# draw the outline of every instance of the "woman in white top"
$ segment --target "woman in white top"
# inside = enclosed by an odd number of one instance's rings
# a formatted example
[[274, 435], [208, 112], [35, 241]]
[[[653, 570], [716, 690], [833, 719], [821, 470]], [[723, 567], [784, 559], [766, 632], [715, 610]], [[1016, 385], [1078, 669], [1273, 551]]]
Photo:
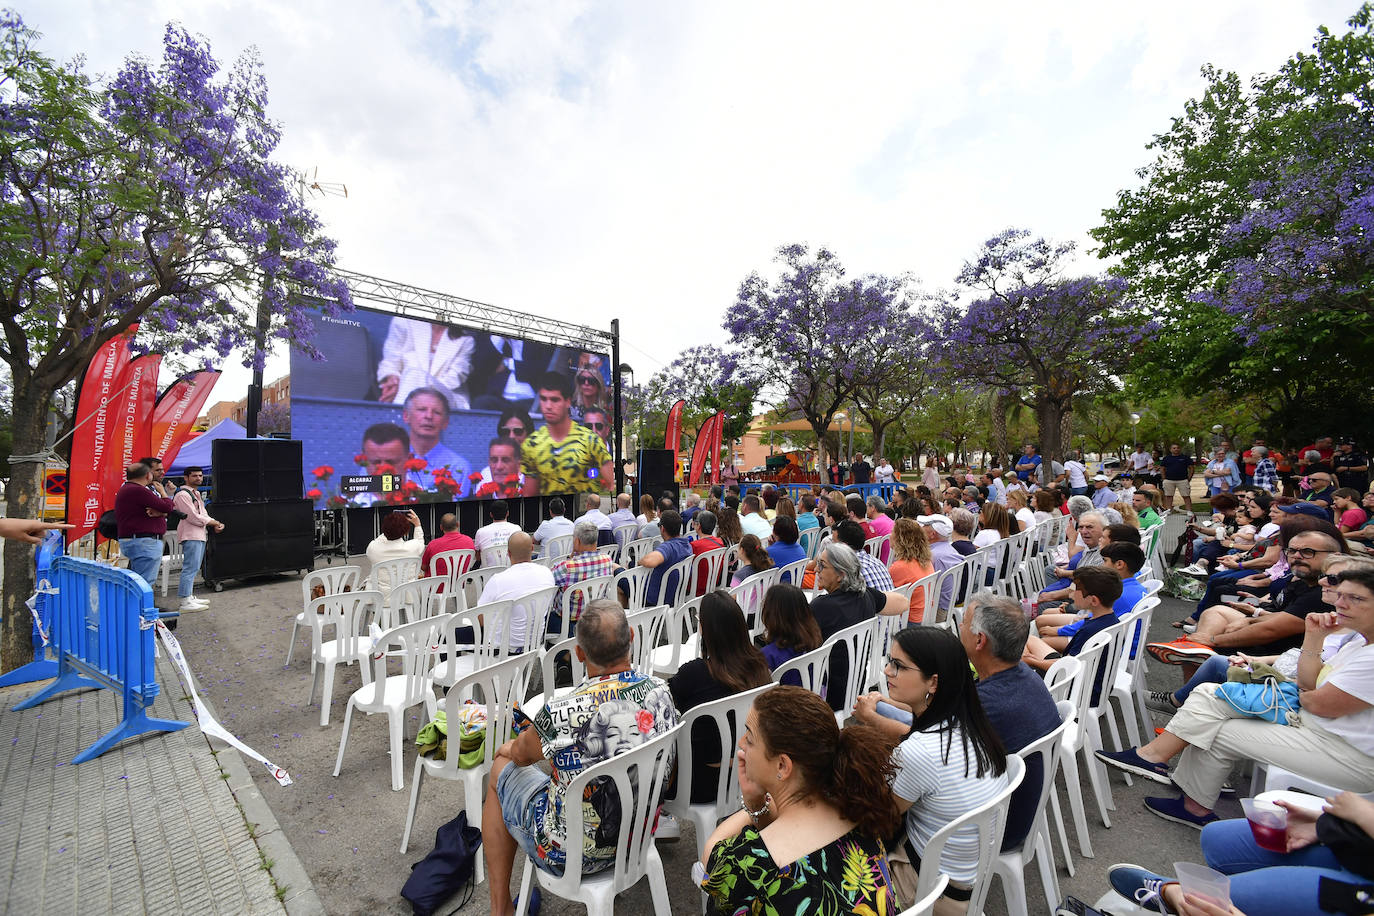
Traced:
[[[988, 547], [1013, 534], [1012, 527], [1015, 523], [1005, 507], [989, 500], [981, 509], [979, 515], [979, 529], [972, 542], [976, 548]], [[988, 553], [988, 559], [986, 584], [990, 586], [995, 582], [999, 574], [1002, 549], [994, 546]]]
[[[884, 672], [890, 703], [912, 712], [912, 729], [893, 754], [898, 770], [892, 786], [897, 807], [905, 813], [907, 857], [894, 856], [893, 872], [903, 867], [901, 858], [924, 855], [926, 844], [944, 825], [992, 799], [1007, 784], [1005, 751], [981, 705], [966, 653], [958, 638], [942, 627], [913, 627], [900, 630], [892, 638]], [[940, 870], [951, 878], [945, 897], [968, 901], [978, 862], [978, 832], [972, 825], [955, 833], [941, 852]], [[855, 708], [855, 718], [864, 725], [877, 722], [875, 695], [869, 694]]]
[[[1296, 680], [1301, 713], [1282, 725], [1244, 716], [1218, 694], [1219, 684], [1205, 684], [1193, 691], [1162, 733], [1145, 746], [1118, 752], [1097, 752], [1098, 757], [1113, 766], [1183, 790], [1177, 798], [1146, 798], [1146, 807], [1163, 818], [1198, 827], [1217, 819], [1212, 810], [1232, 767], [1243, 760], [1253, 760], [1300, 773], [1313, 780], [1358, 793], [1374, 792], [1374, 617], [1374, 568], [1354, 563], [1334, 574], [1334, 613], [1310, 613], [1306, 618]], [[1323, 660], [1325, 638], [1344, 625], [1353, 631], [1329, 660]], [[1167, 762], [1181, 753], [1177, 767], [1170, 774]]]
[[1029, 507], [1029, 496], [1025, 490], [1009, 490], [1007, 492], [1007, 509], [1014, 514], [1015, 520], [1018, 526], [1018, 530], [1023, 532], [1033, 527], [1037, 522], [1036, 516]]
[[366, 551], [369, 562], [373, 565], [389, 560], [404, 558], [421, 558], [426, 543], [420, 520], [413, 510], [395, 510], [384, 515], [381, 520], [381, 534], [370, 543]]
[[1064, 468], [1069, 489], [1071, 495], [1086, 495], [1090, 489], [1086, 473], [1086, 467], [1081, 460], [1081, 453], [1075, 451], [1070, 453], [1068, 458], [1064, 463]]
[[445, 395], [451, 409], [469, 409], [465, 383], [470, 372], [475, 345], [472, 336], [440, 324], [398, 316], [392, 318], [376, 373], [380, 391], [378, 401], [401, 404], [414, 388], [433, 387]]

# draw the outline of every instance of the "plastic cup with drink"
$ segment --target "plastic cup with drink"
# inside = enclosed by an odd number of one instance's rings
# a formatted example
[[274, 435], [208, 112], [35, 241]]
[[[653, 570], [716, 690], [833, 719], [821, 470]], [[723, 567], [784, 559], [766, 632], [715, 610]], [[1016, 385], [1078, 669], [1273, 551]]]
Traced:
[[1215, 903], [1225, 908], [1230, 907], [1229, 884], [1229, 876], [1201, 864], [1182, 862], [1177, 862], [1173, 864], [1180, 886], [1185, 896], [1193, 895]]
[[1257, 845], [1266, 850], [1278, 853], [1287, 853], [1287, 841], [1286, 837], [1288, 810], [1274, 803], [1251, 798], [1242, 799], [1243, 810]]

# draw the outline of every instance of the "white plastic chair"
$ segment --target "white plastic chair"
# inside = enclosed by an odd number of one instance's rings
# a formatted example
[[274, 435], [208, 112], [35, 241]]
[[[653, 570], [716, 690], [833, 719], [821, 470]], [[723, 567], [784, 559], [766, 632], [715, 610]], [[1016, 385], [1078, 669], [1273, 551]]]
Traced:
[[[664, 802], [664, 809], [681, 820], [686, 819], [695, 826], [699, 861], [703, 859], [705, 842], [721, 819], [739, 809], [739, 793], [737, 769], [734, 763], [734, 750], [744, 729], [746, 719], [756, 697], [776, 685], [769, 684], [695, 707], [681, 716], [677, 730], [676, 768], [678, 775], [676, 797]], [[696, 804], [691, 802], [694, 749], [692, 737], [694, 731], [708, 731], [714, 727], [721, 753], [714, 803]]]
[[655, 914], [671, 916], [671, 907], [661, 860], [653, 842], [652, 822], [668, 778], [677, 727], [641, 745], [586, 769], [569, 783], [566, 798], [581, 799], [590, 781], [605, 780], [601, 791], [608, 791], [613, 785], [618, 794], [622, 811], [616, 844], [617, 854], [613, 867], [590, 875], [582, 875], [584, 820], [585, 804], [570, 804], [566, 811], [567, 837], [579, 838], [567, 845], [564, 875], [556, 876], [539, 869], [532, 860], [527, 862], [522, 877], [517, 916], [526, 916], [535, 874], [544, 890], [565, 899], [577, 900], [586, 906], [589, 916], [612, 916], [615, 896], [648, 876]]
[[658, 646], [672, 608], [667, 605], [661, 604], [650, 608], [627, 613], [626, 618], [633, 635], [631, 651], [631, 664], [633, 669], [647, 675], [653, 673], [653, 652]]
[[160, 561], [160, 577], [161, 593], [164, 598], [168, 595], [170, 571], [174, 568], [179, 571], [182, 566], [184, 556], [182, 546], [174, 530], [163, 534], [164, 553]]
[[[585, 663], [578, 660], [576, 652], [576, 636], [548, 647], [538, 655], [541, 672], [541, 692], [522, 701], [521, 706], [528, 717], [532, 719], [545, 704], [550, 697], [564, 695], [586, 678]], [[557, 675], [557, 666], [560, 656], [566, 658], [571, 672], [571, 681], [570, 685], [560, 687], [556, 685]]]
[[932, 888], [915, 904], [907, 909], [900, 912], [899, 916], [930, 916], [933, 912], [936, 903], [943, 895], [949, 882], [948, 876], [942, 873]]
[[636, 565], [643, 556], [651, 552], [661, 539], [654, 537], [649, 538], [634, 538], [625, 542], [622, 549], [620, 564], [626, 568]]
[[503, 542], [481, 549], [481, 566], [485, 568], [497, 568], [509, 566], [511, 563], [507, 543]]
[[[870, 655], [870, 661], [866, 684], [871, 689], [877, 689], [886, 694], [886, 678], [884, 674], [885, 661], [891, 641], [895, 634], [905, 627], [908, 621], [908, 614], [878, 615], [874, 620], [874, 630]], [[915, 583], [911, 583], [901, 588], [906, 588], [908, 599], [910, 590]]]
[[[320, 703], [320, 726], [328, 725], [333, 693], [334, 669], [339, 664], [365, 663], [371, 650], [371, 640], [365, 626], [380, 613], [383, 603], [382, 594], [374, 591], [354, 591], [315, 599], [314, 605], [321, 613], [310, 613], [309, 624], [314, 630], [312, 637], [312, 679], [308, 702], [313, 702], [322, 667], [324, 677]], [[333, 628], [333, 639], [324, 639], [325, 628]]]
[[[665, 568], [657, 567], [660, 573], [657, 602], [675, 607], [683, 603], [689, 596], [689, 588], [696, 558], [689, 556]], [[651, 599], [646, 596], [646, 602]]]
[[[308, 573], [301, 579], [303, 610], [293, 618], [293, 628], [285, 665], [290, 665], [299, 628], [310, 627], [317, 638], [319, 632], [312, 626], [306, 614], [313, 613], [311, 594], [315, 587], [323, 587], [323, 595], [334, 595], [357, 590], [362, 576], [360, 566], [339, 566], [315, 570]], [[312, 671], [314, 666], [314, 644], [312, 644]]]
[[[1097, 734], [1095, 727], [1090, 731], [1088, 722], [1090, 697], [1093, 677], [1112, 638], [1111, 632], [1103, 632], [1092, 637], [1076, 657], [1081, 667], [1072, 681], [1068, 699], [1075, 707], [1075, 725], [1066, 730], [1064, 737], [1065, 751], [1061, 763], [1068, 797], [1083, 857], [1094, 858], [1086, 820], [1082, 785], [1077, 760], [1080, 753], [1084, 757], [1094, 793], [1105, 822], [1107, 808], [1104, 792], [1107, 774], [1092, 765], [1097, 762], [1093, 754], [1100, 745], [1100, 735], [1094, 747], [1092, 736]], [[1060, 828], [1059, 832], [1064, 845], [1066, 866], [1073, 875], [1071, 853], [1055, 798], [1052, 802]]]
[[1074, 711], [1071, 703], [1065, 702], [1057, 705], [1061, 720], [1060, 725], [1015, 754], [1025, 762], [1038, 757], [1042, 763], [1041, 781], [1038, 789], [1036, 813], [1029, 832], [1019, 848], [999, 853], [994, 863], [994, 873], [1000, 878], [1009, 916], [1028, 916], [1025, 882], [1025, 869], [1033, 860], [1037, 863], [1047, 903], [1047, 912], [1053, 912], [1061, 901], [1048, 824], [1047, 809], [1048, 798], [1054, 791], [1054, 783], [1063, 749], [1063, 735], [1072, 722]]
[[608, 557], [614, 562], [618, 562], [620, 552], [620, 548], [617, 544], [601, 545], [597, 549], [598, 552]]
[[[452, 595], [457, 594], [461, 595], [460, 578], [472, 568], [476, 558], [476, 551], [472, 549], [455, 549], [435, 554], [430, 561], [430, 576], [444, 576], [448, 582], [444, 589], [445, 594]], [[455, 609], [461, 609], [461, 605]]]
[[614, 575], [613, 582], [617, 596], [622, 584], [626, 587], [627, 593], [626, 610], [633, 610], [643, 608], [646, 602], [648, 579], [652, 570], [646, 567], [634, 566], [623, 569]]
[[[1129, 632], [1125, 636], [1110, 694], [1117, 700], [1131, 747], [1143, 745], [1142, 734], [1153, 726], [1146, 702], [1145, 661], [1147, 654], [1143, 649], [1147, 641], [1153, 610], [1161, 603], [1158, 597], [1143, 597], [1135, 606], [1132, 611], [1121, 619], [1120, 625]], [[1135, 658], [1130, 657], [1133, 643], [1136, 647]], [[1108, 709], [1108, 722], [1115, 721]]]
[[400, 618], [398, 622], [408, 623], [443, 613], [446, 597], [444, 591], [449, 582], [446, 576], [432, 576], [402, 583], [388, 593], [385, 600], [386, 605]]
[[[470, 824], [479, 824], [489, 776], [496, 751], [511, 733], [514, 710], [523, 700], [536, 657], [533, 653], [525, 653], [471, 673], [458, 681], [443, 699], [437, 701], [431, 692], [425, 699], [426, 715], [430, 721], [441, 707], [445, 710], [449, 724], [449, 738], [446, 759], [442, 760], [417, 755], [413, 772], [412, 789], [400, 849], [403, 854], [407, 850], [423, 779], [426, 775], [437, 778], [463, 782], [465, 806]], [[488, 714], [482, 760], [470, 768], [459, 768], [459, 735], [456, 712], [468, 698], [484, 704]], [[478, 855], [476, 865], [476, 882], [484, 881], [484, 857]]]
[[775, 577], [775, 571], [770, 569], [751, 575], [736, 585], [729, 588], [729, 592], [739, 605], [743, 613], [751, 638], [761, 635], [764, 630], [761, 611], [764, 595]]
[[551, 537], [541, 545], [540, 557], [559, 559], [571, 555], [573, 546], [574, 535], [569, 534]]
[[848, 661], [848, 666], [844, 682], [840, 684], [834, 675], [833, 654], [830, 666], [830, 676], [827, 681], [827, 699], [834, 699], [835, 691], [841, 691], [838, 697], [840, 707], [836, 714], [837, 724], [842, 727], [852, 710], [859, 696], [866, 689], [872, 663], [874, 635], [878, 625], [876, 617], [835, 632], [822, 645], [844, 646]]
[[806, 568], [811, 561], [804, 559], [785, 565], [778, 569], [775, 583], [786, 583], [801, 588]]
[[[366, 714], [385, 713], [388, 719], [390, 742], [392, 790], [400, 791], [404, 784], [403, 757], [406, 710], [433, 699], [430, 672], [436, 656], [447, 615], [428, 618], [394, 628], [383, 635], [372, 653], [370, 665], [365, 662], [361, 667], [364, 684], [349, 696], [339, 750], [333, 774], [336, 778], [340, 772], [355, 708]], [[400, 660], [400, 674], [388, 675], [388, 653], [394, 648], [400, 650], [393, 657]]]
[[623, 548], [624, 545], [630, 541], [635, 540], [640, 527], [637, 523], [631, 523], [619, 525], [613, 527], [612, 531], [617, 547]]
[[[514, 604], [509, 599], [472, 607], [447, 616], [441, 633], [440, 652], [444, 657], [437, 661], [431, 676], [436, 685], [446, 687], [450, 686], [466, 675], [503, 659], [509, 655], [507, 639], [496, 640], [489, 637], [498, 627], [503, 634], [508, 630], [508, 621]], [[457, 630], [469, 627], [473, 632], [472, 643], [458, 639]]]
[[775, 684], [782, 684], [786, 675], [794, 672], [798, 674], [802, 687], [823, 697], [826, 691], [825, 684], [829, 671], [830, 659], [835, 643], [827, 642], [815, 650], [796, 656], [772, 671], [772, 679]]
[[699, 653], [698, 636], [699, 629], [698, 614], [704, 596], [693, 598], [668, 612], [663, 630], [666, 640], [664, 644], [653, 647], [651, 651], [651, 663], [654, 675], [665, 678], [676, 674], [681, 665], [697, 657]]
[[405, 557], [380, 562], [374, 565], [366, 581], [367, 589], [381, 592], [385, 594], [405, 582], [419, 578], [421, 562], [420, 557]]
[[474, 569], [470, 569], [458, 577], [457, 590], [462, 591], [464, 606], [469, 607], [476, 606], [480, 601], [480, 597], [489, 579], [503, 571], [506, 567], [481, 567]]
[[976, 828], [978, 836], [978, 863], [967, 912], [977, 914], [983, 911], [993, 872], [994, 862], [998, 855], [1004, 833], [1010, 797], [1024, 777], [1025, 765], [1020, 756], [1009, 755], [1006, 764], [1007, 785], [989, 801], [951, 821], [934, 834], [921, 852], [922, 861], [918, 880], [917, 895], [925, 900], [940, 879], [940, 859], [944, 847], [953, 834], [970, 825]]
[[590, 578], [567, 586], [558, 600], [560, 620], [559, 629], [545, 634], [545, 643], [554, 643], [569, 639], [574, 621], [572, 613], [574, 602], [578, 602], [579, 613], [593, 600], [610, 596], [613, 588], [614, 576], [603, 576]]
[[732, 550], [731, 548], [722, 547], [706, 551], [695, 556], [687, 593], [688, 597], [698, 597], [719, 587]]

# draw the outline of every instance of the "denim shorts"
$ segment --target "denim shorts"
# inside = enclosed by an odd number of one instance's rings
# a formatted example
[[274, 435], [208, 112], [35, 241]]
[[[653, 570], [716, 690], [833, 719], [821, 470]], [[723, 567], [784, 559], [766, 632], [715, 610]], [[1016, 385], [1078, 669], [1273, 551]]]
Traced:
[[520, 766], [510, 763], [502, 771], [497, 782], [497, 795], [501, 808], [503, 819], [512, 837], [527, 856], [542, 870], [555, 875], [563, 875], [563, 865], [551, 863], [539, 855], [536, 837], [539, 816], [536, 812], [535, 802], [541, 794], [547, 794], [552, 778], [536, 766]]

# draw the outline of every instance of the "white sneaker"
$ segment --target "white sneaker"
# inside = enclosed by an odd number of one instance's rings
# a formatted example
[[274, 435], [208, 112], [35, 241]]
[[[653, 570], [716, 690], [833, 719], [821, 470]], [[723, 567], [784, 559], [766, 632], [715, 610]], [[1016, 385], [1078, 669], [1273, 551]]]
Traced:
[[666, 813], [660, 813], [657, 826], [653, 836], [656, 841], [676, 841], [680, 839], [680, 825], [673, 815]]
[[192, 597], [184, 600], [179, 607], [179, 611], [194, 611], [207, 609], [210, 605], [209, 602]]

